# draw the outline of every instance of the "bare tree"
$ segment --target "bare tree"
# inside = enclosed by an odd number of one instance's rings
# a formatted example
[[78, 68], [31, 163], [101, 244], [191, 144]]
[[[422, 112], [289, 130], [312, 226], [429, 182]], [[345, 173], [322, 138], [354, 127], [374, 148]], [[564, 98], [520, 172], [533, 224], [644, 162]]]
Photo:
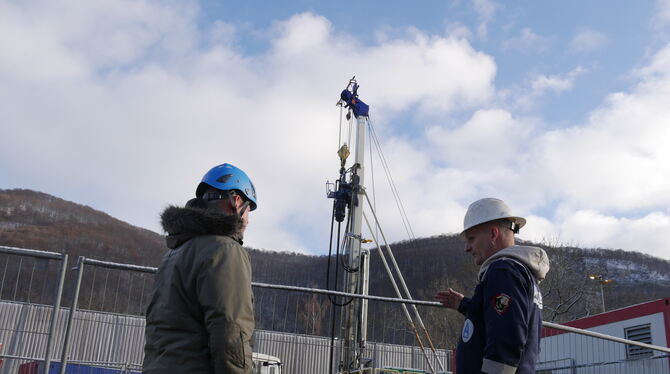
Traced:
[[591, 311], [590, 305], [593, 297], [584, 264], [582, 251], [572, 247], [544, 244], [550, 260], [551, 268], [544, 281], [540, 284], [543, 294], [543, 316], [545, 320], [558, 322], [562, 322], [589, 315]]
[[327, 298], [322, 297], [316, 294], [313, 294], [307, 298], [299, 312], [299, 319], [302, 324], [305, 331], [313, 335], [321, 335], [325, 333], [325, 327], [327, 319], [329, 315], [329, 308], [330, 304]]

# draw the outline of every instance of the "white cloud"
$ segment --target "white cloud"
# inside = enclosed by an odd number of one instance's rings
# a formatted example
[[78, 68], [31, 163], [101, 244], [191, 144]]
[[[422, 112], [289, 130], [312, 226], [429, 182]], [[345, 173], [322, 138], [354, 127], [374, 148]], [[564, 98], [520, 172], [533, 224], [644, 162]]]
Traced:
[[452, 37], [469, 40], [471, 40], [473, 37], [472, 33], [469, 28], [460, 22], [449, 22], [446, 27], [446, 34]]
[[666, 238], [670, 233], [670, 216], [660, 212], [653, 212], [643, 216], [634, 218], [618, 217], [607, 215], [595, 210], [574, 210], [557, 220], [557, 224], [543, 217], [532, 215], [527, 217], [529, 223], [522, 230], [521, 237], [526, 240], [553, 245], [567, 245], [585, 248], [632, 248], [657, 257], [668, 258]]
[[503, 167], [509, 167], [514, 165], [522, 151], [521, 149], [528, 140], [533, 126], [529, 123], [523, 123], [513, 118], [510, 112], [498, 109], [479, 110], [462, 126], [452, 130], [445, 129], [441, 127], [433, 127], [428, 129], [426, 136], [434, 146], [434, 154], [443, 155], [442, 161], [451, 167], [467, 170], [488, 170]]
[[569, 44], [570, 49], [576, 52], [587, 53], [600, 49], [609, 43], [609, 39], [605, 33], [590, 29], [585, 28], [578, 31], [573, 37]]
[[664, 27], [670, 24], [670, 0], [656, 0], [656, 4], [657, 11], [654, 18], [654, 22], [656, 27]]
[[315, 15], [311, 13], [301, 13], [290, 18], [289, 20], [276, 23], [276, 27], [279, 34], [274, 43], [275, 53], [283, 57], [298, 54], [311, 52], [312, 48], [327, 47], [326, 43], [331, 33], [331, 23], [324, 17]]
[[573, 238], [584, 247], [617, 248], [635, 248], [655, 256], [667, 258], [667, 241], [661, 238], [670, 234], [670, 217], [661, 213], [655, 212], [637, 219], [621, 218], [605, 215], [596, 211], [588, 210], [578, 210], [565, 219], [560, 230], [566, 235]]
[[493, 1], [489, 0], [474, 0], [472, 4], [478, 16], [480, 22], [477, 28], [478, 36], [482, 38], [486, 38], [488, 33], [488, 25], [493, 21], [497, 6]]
[[191, 3], [152, 1], [116, 1], [81, 4], [62, 2], [62, 6], [26, 3], [3, 4], [0, 14], [0, 48], [12, 56], [0, 60], [2, 134], [5, 144], [0, 151], [2, 162], [3, 187], [34, 188], [95, 207], [131, 223], [158, 230], [157, 216], [165, 204], [186, 202], [203, 173], [216, 163], [231, 162], [248, 171], [258, 188], [260, 208], [253, 213], [246, 243], [256, 247], [324, 252], [331, 202], [325, 198], [323, 181], [337, 177], [337, 108], [333, 107], [346, 80], [356, 73], [361, 78], [361, 95], [373, 108], [373, 114], [411, 109], [441, 113], [480, 105], [493, 95], [494, 63], [489, 56], [474, 50], [464, 39], [429, 36], [415, 30], [375, 45], [357, 45], [351, 35], [337, 34], [326, 18], [308, 12], [274, 23], [270, 50], [252, 57], [233, 48], [237, 30], [233, 26], [219, 22], [204, 30], [197, 26], [198, 8]]
[[[670, 232], [670, 196], [667, 191], [670, 180], [670, 148], [664, 145], [670, 137], [670, 109], [666, 106], [670, 91], [670, 45], [656, 54], [647, 65], [633, 73], [640, 81], [630, 92], [611, 94], [598, 109], [593, 110], [585, 123], [567, 128], [547, 130], [524, 118], [518, 118], [504, 110], [479, 110], [464, 124], [454, 128], [432, 127], [425, 138], [437, 147], [430, 149], [433, 164], [440, 170], [449, 170], [456, 186], [468, 189], [467, 193], [455, 194], [453, 200], [466, 206], [469, 201], [486, 196], [502, 197], [519, 213], [528, 216], [528, 224], [520, 236], [525, 239], [574, 244], [581, 246], [630, 249], [668, 258], [668, 249], [665, 239]], [[574, 78], [583, 71], [576, 68], [569, 74], [535, 80], [534, 88], [537, 94], [549, 91], [559, 92], [570, 89]], [[457, 222], [447, 231], [456, 232], [460, 228]], [[451, 214], [463, 214], [452, 207]]]
[[584, 67], [579, 66], [574, 69], [565, 73], [551, 75], [541, 74], [531, 74], [528, 81], [523, 85], [504, 90], [500, 90], [498, 97], [509, 106], [519, 111], [527, 111], [536, 107], [539, 101], [549, 94], [561, 94], [573, 90], [577, 78], [588, 71]]
[[513, 50], [525, 52], [543, 52], [547, 47], [548, 40], [544, 37], [535, 33], [528, 26], [521, 29], [519, 36], [505, 40], [502, 44], [502, 48], [506, 50]]
[[562, 239], [560, 235], [560, 231], [553, 222], [546, 218], [541, 216], [531, 214], [525, 215], [518, 213], [522, 215], [527, 219], [527, 223], [520, 231], [520, 238], [537, 243], [541, 243], [554, 246], [568, 244], [566, 243], [562, 243]]
[[670, 175], [670, 149], [663, 144], [670, 138], [670, 110], [666, 105], [670, 87], [670, 47], [666, 47], [663, 51], [659, 52], [647, 69], [643, 69], [642, 80], [631, 93], [612, 94], [602, 106], [593, 112], [585, 125], [546, 133], [534, 144], [532, 170], [543, 176], [546, 189], [571, 205], [622, 212], [633, 212], [640, 209], [650, 209], [670, 203], [670, 196], [666, 193]]
[[[465, 208], [460, 202], [470, 200], [472, 191], [469, 186], [476, 174], [456, 168], [436, 168], [429, 152], [419, 146], [413, 145], [400, 138], [392, 138], [382, 143], [393, 178], [393, 182], [399, 191], [403, 206], [410, 221], [414, 234], [418, 237], [425, 237], [445, 233], [452, 233], [460, 231]], [[376, 210], [384, 231], [391, 241], [409, 239], [401, 220], [399, 210], [375, 155], [374, 173], [375, 177], [374, 189], [372, 181], [373, 168], [366, 169], [366, 182], [368, 194], [376, 196], [377, 205]]]
[[480, 19], [484, 21], [492, 21], [497, 7], [493, 1], [487, 0], [474, 0], [473, 5]]
[[533, 78], [530, 84], [531, 86], [532, 94], [535, 96], [544, 94], [546, 92], [551, 92], [560, 93], [573, 89], [575, 78], [587, 71], [580, 66], [567, 73], [556, 75], [540, 75]]
[[235, 26], [229, 23], [224, 22], [220, 20], [216, 20], [213, 24], [211, 28], [210, 37], [210, 43], [214, 45], [232, 45], [236, 39], [237, 30]]
[[668, 258], [664, 237], [669, 233], [667, 206], [670, 202], [667, 190], [670, 179], [670, 150], [664, 145], [670, 137], [670, 111], [666, 105], [670, 92], [670, 45], [657, 53], [647, 66], [636, 73], [641, 82], [629, 93], [611, 94], [599, 109], [593, 111], [585, 125], [550, 131], [537, 138], [530, 147], [522, 178], [542, 193], [532, 197], [529, 205], [541, 212], [546, 201], [559, 201], [560, 207], [543, 215], [555, 224], [545, 228], [555, 233], [535, 230], [533, 238], [556, 235], [580, 245], [632, 249]]

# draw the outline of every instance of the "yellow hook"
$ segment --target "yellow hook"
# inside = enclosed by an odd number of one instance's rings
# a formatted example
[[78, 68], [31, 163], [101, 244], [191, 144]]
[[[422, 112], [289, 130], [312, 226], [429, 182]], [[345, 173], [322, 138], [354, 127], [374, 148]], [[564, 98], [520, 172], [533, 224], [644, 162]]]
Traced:
[[338, 151], [337, 153], [341, 161], [341, 168], [345, 168], [344, 167], [346, 160], [350, 154], [350, 150], [345, 142]]

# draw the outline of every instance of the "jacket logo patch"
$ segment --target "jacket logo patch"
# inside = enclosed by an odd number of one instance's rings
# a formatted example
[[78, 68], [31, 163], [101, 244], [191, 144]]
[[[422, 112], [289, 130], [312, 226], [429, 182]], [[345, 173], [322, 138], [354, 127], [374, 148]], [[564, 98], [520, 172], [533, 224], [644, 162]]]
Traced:
[[466, 343], [470, 340], [474, 332], [474, 326], [472, 322], [468, 319], [466, 319], [463, 327], [462, 334], [462, 340], [465, 344]]
[[503, 293], [496, 295], [492, 300], [492, 304], [493, 308], [497, 314], [501, 315], [507, 312], [508, 309], [512, 301], [511, 297]]

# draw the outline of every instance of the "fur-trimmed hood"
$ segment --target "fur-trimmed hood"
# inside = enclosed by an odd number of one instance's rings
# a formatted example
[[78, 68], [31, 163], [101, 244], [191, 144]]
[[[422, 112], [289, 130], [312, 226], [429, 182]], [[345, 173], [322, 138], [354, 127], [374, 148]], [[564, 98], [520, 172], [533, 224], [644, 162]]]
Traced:
[[478, 277], [481, 281], [489, 266], [495, 261], [505, 257], [511, 258], [521, 262], [530, 270], [538, 282], [541, 282], [545, 277], [550, 268], [549, 260], [545, 251], [541, 248], [529, 246], [514, 245], [501, 250], [488, 258], [481, 266], [479, 272]]
[[161, 224], [165, 232], [168, 234], [166, 238], [167, 246], [172, 249], [179, 247], [180, 245], [194, 237], [204, 235], [223, 235], [228, 236], [236, 240], [242, 245], [244, 224], [240, 216], [232, 214], [225, 214], [217, 211], [188, 207], [168, 206], [161, 215]]

